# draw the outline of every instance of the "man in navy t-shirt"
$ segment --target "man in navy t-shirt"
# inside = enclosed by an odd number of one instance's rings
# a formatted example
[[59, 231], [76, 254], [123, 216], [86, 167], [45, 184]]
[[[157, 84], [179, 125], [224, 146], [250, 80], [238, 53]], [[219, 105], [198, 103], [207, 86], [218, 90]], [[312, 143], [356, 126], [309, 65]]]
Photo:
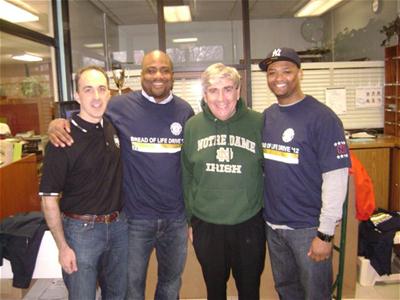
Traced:
[[331, 299], [332, 275], [332, 240], [336, 224], [341, 219], [343, 202], [346, 196], [348, 171], [350, 164], [348, 148], [346, 144], [342, 123], [332, 110], [311, 96], [303, 94], [300, 83], [303, 74], [300, 67], [301, 63], [300, 58], [294, 50], [289, 48], [276, 48], [259, 65], [262, 71], [266, 71], [268, 86], [277, 98], [278, 103], [271, 106], [264, 111], [263, 147], [264, 157], [264, 205], [264, 217], [266, 221], [266, 231], [269, 251], [276, 289], [281, 299], [293, 300], [298, 299], [316, 300]]

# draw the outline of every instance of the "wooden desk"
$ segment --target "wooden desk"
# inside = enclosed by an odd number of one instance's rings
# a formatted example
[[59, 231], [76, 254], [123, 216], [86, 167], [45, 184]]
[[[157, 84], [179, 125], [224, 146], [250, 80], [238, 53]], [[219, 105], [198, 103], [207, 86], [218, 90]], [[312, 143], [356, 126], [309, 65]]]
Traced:
[[389, 136], [382, 136], [375, 139], [365, 140], [349, 140], [349, 146], [351, 150], [363, 164], [373, 182], [376, 202], [376, 206], [385, 209], [389, 209], [390, 181], [390, 174], [395, 162], [391, 162], [391, 153], [396, 145], [397, 141], [395, 137]]
[[36, 157], [33, 153], [17, 161], [2, 167], [0, 167], [0, 220], [10, 215], [21, 212], [30, 211], [40, 211], [40, 205], [38, 193], [38, 181]]

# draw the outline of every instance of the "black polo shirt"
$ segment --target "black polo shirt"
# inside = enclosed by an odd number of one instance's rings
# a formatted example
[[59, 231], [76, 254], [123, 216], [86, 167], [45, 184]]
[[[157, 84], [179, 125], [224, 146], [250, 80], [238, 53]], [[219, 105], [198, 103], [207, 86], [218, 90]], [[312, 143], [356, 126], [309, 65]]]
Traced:
[[72, 146], [63, 148], [54, 146], [49, 142], [46, 147], [42, 175], [39, 191], [39, 195], [61, 195], [60, 206], [60, 211], [78, 214], [106, 214], [121, 209], [122, 166], [120, 156], [119, 141], [115, 129], [105, 116], [101, 123], [95, 124], [84, 121], [76, 114], [71, 118], [71, 135], [74, 140]]

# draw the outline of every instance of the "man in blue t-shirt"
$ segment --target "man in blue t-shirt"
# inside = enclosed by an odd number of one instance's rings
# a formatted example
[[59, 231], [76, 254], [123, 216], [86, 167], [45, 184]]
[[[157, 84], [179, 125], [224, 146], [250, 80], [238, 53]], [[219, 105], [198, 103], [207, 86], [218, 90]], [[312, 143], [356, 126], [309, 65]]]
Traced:
[[260, 69], [266, 72], [268, 86], [277, 98], [278, 103], [271, 106], [264, 111], [263, 147], [264, 157], [264, 216], [266, 223], [266, 233], [274, 280], [276, 289], [281, 299], [293, 300], [297, 299], [318, 300], [331, 299], [332, 275], [332, 243], [335, 227], [342, 215], [342, 205], [345, 199], [347, 187], [348, 171], [350, 164], [348, 148], [346, 144], [342, 123], [332, 110], [311, 96], [303, 94], [300, 83], [302, 78], [301, 61], [296, 52], [289, 48], [276, 48], [259, 65]]
[[[187, 252], [187, 223], [185, 215], [181, 177], [180, 153], [183, 142], [183, 126], [194, 113], [189, 104], [172, 93], [173, 81], [173, 66], [169, 57], [164, 52], [156, 50], [146, 54], [142, 63], [141, 80], [142, 90], [120, 95], [112, 98], [105, 114], [117, 129], [120, 142], [123, 167], [123, 210], [126, 214], [129, 227], [128, 271], [128, 282], [127, 299], [144, 300], [148, 264], [151, 252], [155, 249], [158, 262], [158, 281], [154, 299], [178, 299], [182, 273], [184, 268]], [[51, 141], [57, 145], [70, 145], [72, 141], [63, 129], [70, 126], [62, 119], [51, 126], [49, 132]]]

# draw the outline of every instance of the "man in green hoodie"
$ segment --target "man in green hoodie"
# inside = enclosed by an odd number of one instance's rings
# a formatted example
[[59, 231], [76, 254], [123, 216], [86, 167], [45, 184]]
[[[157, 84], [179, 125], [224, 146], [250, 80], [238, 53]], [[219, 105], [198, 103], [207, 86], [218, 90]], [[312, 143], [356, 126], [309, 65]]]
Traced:
[[191, 118], [185, 125], [184, 136], [185, 140], [182, 153], [182, 163], [185, 203], [190, 224], [189, 235], [201, 266], [207, 289], [207, 300], [226, 299], [226, 286], [231, 270], [237, 286], [239, 298], [248, 300], [259, 299], [260, 277], [264, 268], [265, 250], [265, 230], [261, 212], [263, 200], [262, 157], [261, 141], [262, 115], [247, 108], [240, 96], [240, 76], [236, 69], [217, 63], [208, 67], [201, 77], [203, 92], [202, 112]]

